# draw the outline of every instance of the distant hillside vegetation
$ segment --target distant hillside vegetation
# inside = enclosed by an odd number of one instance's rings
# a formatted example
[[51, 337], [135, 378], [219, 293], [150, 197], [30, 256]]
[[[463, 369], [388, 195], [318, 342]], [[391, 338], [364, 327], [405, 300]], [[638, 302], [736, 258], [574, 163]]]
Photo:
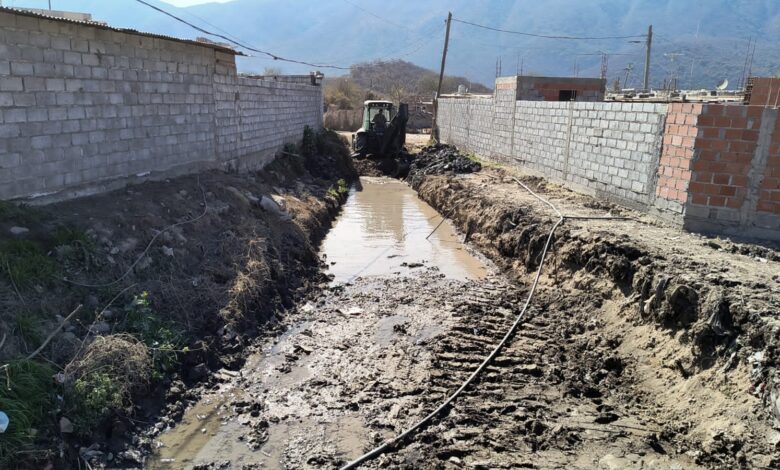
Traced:
[[[402, 60], [362, 62], [352, 66], [348, 75], [340, 77], [325, 77], [325, 103], [330, 107], [341, 109], [360, 109], [364, 100], [371, 99], [385, 99], [397, 102], [405, 100], [412, 96], [419, 96], [425, 98], [433, 98], [439, 81], [439, 73]], [[459, 85], [463, 85], [473, 93], [491, 93], [492, 89], [463, 77], [445, 75], [442, 84], [442, 93], [452, 93], [457, 91]]]
[[[432, 97], [436, 91], [438, 82], [438, 72], [433, 71], [403, 60], [393, 60], [389, 61], [375, 61], [356, 64], [351, 67], [349, 76], [361, 87], [389, 96], [397, 95], [400, 88], [408, 94]], [[442, 85], [442, 93], [452, 93], [456, 91], [459, 85], [464, 85], [473, 93], [491, 93], [492, 89], [480, 83], [474, 82], [465, 77], [445, 75]]]
[[[325, 101], [328, 106], [340, 109], [359, 109], [365, 99], [388, 99], [396, 102], [405, 101], [414, 96], [418, 96], [425, 99], [432, 98], [436, 92], [438, 81], [438, 73], [402, 60], [362, 62], [352, 66], [349, 74], [341, 77], [325, 77]], [[457, 91], [459, 85], [463, 85], [470, 91], [476, 93], [491, 93], [492, 89], [482, 84], [473, 82], [464, 77], [451, 76], [445, 75], [442, 85], [442, 93], [451, 93]]]

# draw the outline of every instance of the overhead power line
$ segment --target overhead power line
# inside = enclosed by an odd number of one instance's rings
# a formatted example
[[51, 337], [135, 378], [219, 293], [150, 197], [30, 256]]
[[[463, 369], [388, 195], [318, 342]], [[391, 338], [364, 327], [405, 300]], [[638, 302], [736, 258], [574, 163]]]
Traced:
[[573, 40], [595, 40], [618, 39], [624, 39], [643, 38], [647, 35], [606, 36], [579, 36], [557, 35], [548, 35], [524, 32], [507, 30], [492, 27], [471, 22], [454, 18], [453, 21], [475, 27], [498, 32], [524, 36], [550, 39]]
[[341, 0], [346, 3], [356, 8], [373, 17], [389, 24], [406, 30], [414, 33], [414, 31], [409, 28], [405, 26], [390, 20], [379, 15], [348, 0]]
[[247, 45], [223, 35], [209, 31], [191, 23], [163, 9], [149, 3], [143, 0], [136, 0], [136, 1], [191, 27], [205, 34], [212, 36], [217, 37], [242, 48], [265, 55], [275, 60], [309, 66], [319, 68], [328, 68], [344, 70], [348, 70], [351, 68], [328, 64], [320, 64], [312, 63], [300, 60], [286, 58], [273, 53], [255, 48]]

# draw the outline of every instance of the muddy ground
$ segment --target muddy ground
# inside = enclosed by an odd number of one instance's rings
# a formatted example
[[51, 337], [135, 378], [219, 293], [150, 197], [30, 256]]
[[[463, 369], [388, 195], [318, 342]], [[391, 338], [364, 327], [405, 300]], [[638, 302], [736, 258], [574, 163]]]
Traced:
[[[132, 186], [123, 190], [40, 207], [2, 205], [0, 212], [0, 371], [4, 387], [0, 394], [0, 409], [11, 415], [9, 430], [0, 436], [0, 468], [138, 467], [151, 449], [150, 430], [162, 414], [163, 424], [181, 416], [189, 400], [197, 397], [200, 384], [214, 380], [213, 375], [240, 368], [246, 358], [245, 349], [258, 334], [275, 331], [277, 318], [324, 283], [316, 248], [346, 197], [346, 185], [356, 177], [346, 150], [335, 134], [322, 133], [311, 146], [313, 155], [281, 157], [259, 172], [241, 175], [216, 171]], [[80, 305], [74, 316], [64, 319]]]
[[[285, 334], [254, 345], [245, 368], [213, 378], [214, 387], [185, 413], [183, 422], [161, 433], [153, 432], [153, 446], [164, 446], [145, 464], [149, 468], [336, 468], [402, 431], [432, 410], [464, 380], [498, 341], [520, 311], [548, 231], [557, 217], [519, 185], [516, 176], [568, 215], [620, 216], [628, 220], [567, 220], [557, 231], [537, 293], [517, 334], [476, 383], [441, 417], [405, 444], [367, 464], [364, 468], [678, 468], [780, 468], [780, 386], [776, 369], [780, 342], [780, 260], [775, 249], [688, 234], [662, 225], [641, 214], [590, 199], [542, 181], [489, 165], [476, 174], [458, 175], [410, 164], [410, 183], [431, 206], [451, 218], [477, 259], [481, 257], [487, 273], [461, 279], [445, 276], [433, 262], [405, 263], [380, 273], [320, 285], [321, 291], [282, 318]], [[322, 257], [324, 267], [333, 259]]]

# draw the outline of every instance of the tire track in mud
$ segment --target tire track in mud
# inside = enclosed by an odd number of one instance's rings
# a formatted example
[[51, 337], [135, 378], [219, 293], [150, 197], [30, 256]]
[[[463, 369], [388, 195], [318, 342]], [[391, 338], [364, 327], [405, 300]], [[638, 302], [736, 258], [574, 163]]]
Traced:
[[[586, 313], [596, 307], [591, 302], [559, 294], [551, 299], [548, 293], [540, 296], [525, 322], [507, 346], [474, 385], [459, 398], [447, 416], [420, 433], [415, 441], [397, 453], [382, 456], [371, 468], [532, 468], [641, 468], [699, 468], [685, 459], [677, 461], [668, 457], [659, 437], [662, 426], [643, 414], [641, 403], [629, 410], [611, 390], [619, 389], [627, 381], [625, 364], [612, 352], [617, 345], [614, 339], [594, 337], [591, 332], [598, 325]], [[519, 311], [518, 302], [506, 301], [506, 295], [497, 300], [491, 291], [480, 290], [453, 309], [457, 324], [437, 344], [432, 363], [431, 386], [424, 400], [427, 408], [436, 407], [473, 371], [501, 338]], [[518, 298], [516, 291], [508, 296]]]

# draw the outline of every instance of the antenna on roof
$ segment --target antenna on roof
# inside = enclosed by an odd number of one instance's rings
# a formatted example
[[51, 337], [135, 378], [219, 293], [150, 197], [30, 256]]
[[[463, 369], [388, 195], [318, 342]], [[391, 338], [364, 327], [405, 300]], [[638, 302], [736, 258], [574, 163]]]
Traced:
[[717, 85], [716, 89], [721, 91], [726, 89], [728, 87], [729, 83], [728, 79], [724, 79]]

